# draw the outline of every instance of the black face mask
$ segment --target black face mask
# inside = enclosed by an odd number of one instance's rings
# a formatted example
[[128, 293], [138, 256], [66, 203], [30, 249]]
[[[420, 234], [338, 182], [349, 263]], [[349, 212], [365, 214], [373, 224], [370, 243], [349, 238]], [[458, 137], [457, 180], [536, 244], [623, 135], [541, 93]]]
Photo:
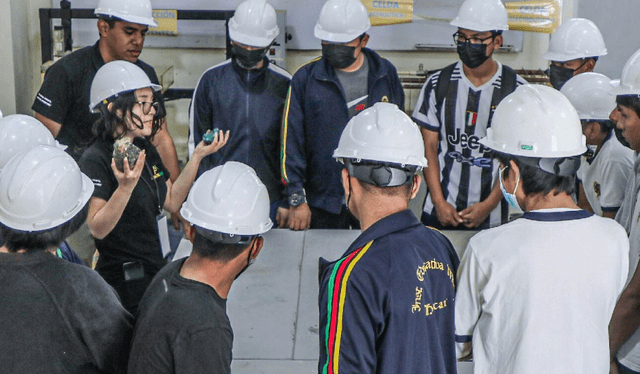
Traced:
[[353, 56], [357, 47], [340, 44], [331, 43], [322, 44], [322, 52], [323, 56], [331, 66], [337, 69], [342, 69], [346, 68], [350, 66], [356, 61], [356, 57]]
[[464, 43], [457, 46], [457, 51], [460, 58], [464, 65], [470, 68], [476, 68], [483, 64], [483, 63], [490, 57], [486, 55], [487, 44]]
[[232, 48], [231, 52], [237, 63], [242, 67], [246, 69], [250, 69], [254, 67], [264, 59], [269, 48], [270, 47], [266, 47], [262, 49], [253, 50], [249, 50], [234, 44], [232, 44]]
[[551, 64], [547, 74], [549, 76], [551, 85], [556, 89], [560, 90], [567, 81], [572, 78], [576, 69], [567, 68], [553, 64]]

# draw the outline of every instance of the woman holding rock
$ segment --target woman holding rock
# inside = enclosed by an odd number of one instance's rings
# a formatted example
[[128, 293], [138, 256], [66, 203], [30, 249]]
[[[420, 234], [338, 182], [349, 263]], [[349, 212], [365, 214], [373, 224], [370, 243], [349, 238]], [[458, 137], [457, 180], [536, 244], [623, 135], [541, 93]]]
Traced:
[[172, 213], [178, 211], [195, 179], [198, 167], [202, 158], [219, 150], [227, 141], [229, 133], [218, 133], [210, 144], [202, 142], [197, 146], [193, 155], [178, 178], [172, 183], [156, 149], [148, 139], [153, 137], [160, 127], [157, 113], [158, 103], [154, 97], [160, 86], [153, 84], [143, 70], [134, 64], [124, 61], [114, 61], [106, 64], [98, 70], [91, 86], [91, 108], [102, 115], [94, 126], [95, 142], [85, 153], [80, 161], [82, 171], [92, 179], [95, 189], [91, 199], [87, 222], [100, 255], [95, 269], [118, 293], [125, 308], [135, 314], [139, 302], [152, 278], [166, 262], [165, 257], [169, 250], [167, 228], [163, 208]]

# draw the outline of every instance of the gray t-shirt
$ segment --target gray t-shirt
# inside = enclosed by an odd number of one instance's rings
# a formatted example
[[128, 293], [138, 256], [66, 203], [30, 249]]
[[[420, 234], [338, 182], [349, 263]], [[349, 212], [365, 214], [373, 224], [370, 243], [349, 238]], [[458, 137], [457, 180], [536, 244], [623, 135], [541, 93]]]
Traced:
[[351, 72], [346, 72], [336, 69], [335, 72], [342, 86], [346, 96], [347, 105], [349, 112], [349, 118], [351, 118], [361, 111], [365, 109], [368, 96], [368, 83], [369, 63], [365, 54], [363, 64], [357, 71]]

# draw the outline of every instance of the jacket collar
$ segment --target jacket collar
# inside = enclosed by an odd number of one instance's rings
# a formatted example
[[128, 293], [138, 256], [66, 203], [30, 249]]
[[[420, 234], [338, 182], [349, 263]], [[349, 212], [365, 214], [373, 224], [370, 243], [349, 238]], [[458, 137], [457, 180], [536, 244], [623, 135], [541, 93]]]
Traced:
[[97, 70], [105, 64], [105, 62], [102, 56], [101, 55], [99, 47], [99, 40], [93, 45], [92, 50], [92, 61], [93, 65], [95, 68]]
[[362, 233], [351, 245], [345, 254], [345, 256], [372, 241], [392, 233], [407, 229], [408, 228], [422, 225], [411, 211], [407, 209], [393, 214], [379, 220]]

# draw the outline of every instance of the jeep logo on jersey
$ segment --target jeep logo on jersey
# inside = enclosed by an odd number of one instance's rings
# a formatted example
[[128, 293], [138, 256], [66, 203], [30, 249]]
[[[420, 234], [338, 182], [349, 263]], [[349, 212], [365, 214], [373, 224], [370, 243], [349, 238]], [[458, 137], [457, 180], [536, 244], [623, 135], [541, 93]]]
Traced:
[[461, 133], [460, 129], [456, 129], [455, 135], [449, 135], [447, 138], [449, 144], [454, 145], [460, 145], [464, 149], [479, 150], [479, 152], [484, 153], [489, 151], [489, 148], [485, 147], [479, 143], [480, 137], [473, 135], [468, 135], [465, 133]]
[[492, 158], [480, 157], [466, 156], [461, 153], [456, 151], [447, 152], [446, 157], [451, 158], [460, 163], [483, 168], [491, 168], [493, 165]]
[[475, 126], [477, 119], [478, 115], [477, 112], [467, 111], [466, 114], [466, 120], [465, 122], [467, 127], [471, 127]]

